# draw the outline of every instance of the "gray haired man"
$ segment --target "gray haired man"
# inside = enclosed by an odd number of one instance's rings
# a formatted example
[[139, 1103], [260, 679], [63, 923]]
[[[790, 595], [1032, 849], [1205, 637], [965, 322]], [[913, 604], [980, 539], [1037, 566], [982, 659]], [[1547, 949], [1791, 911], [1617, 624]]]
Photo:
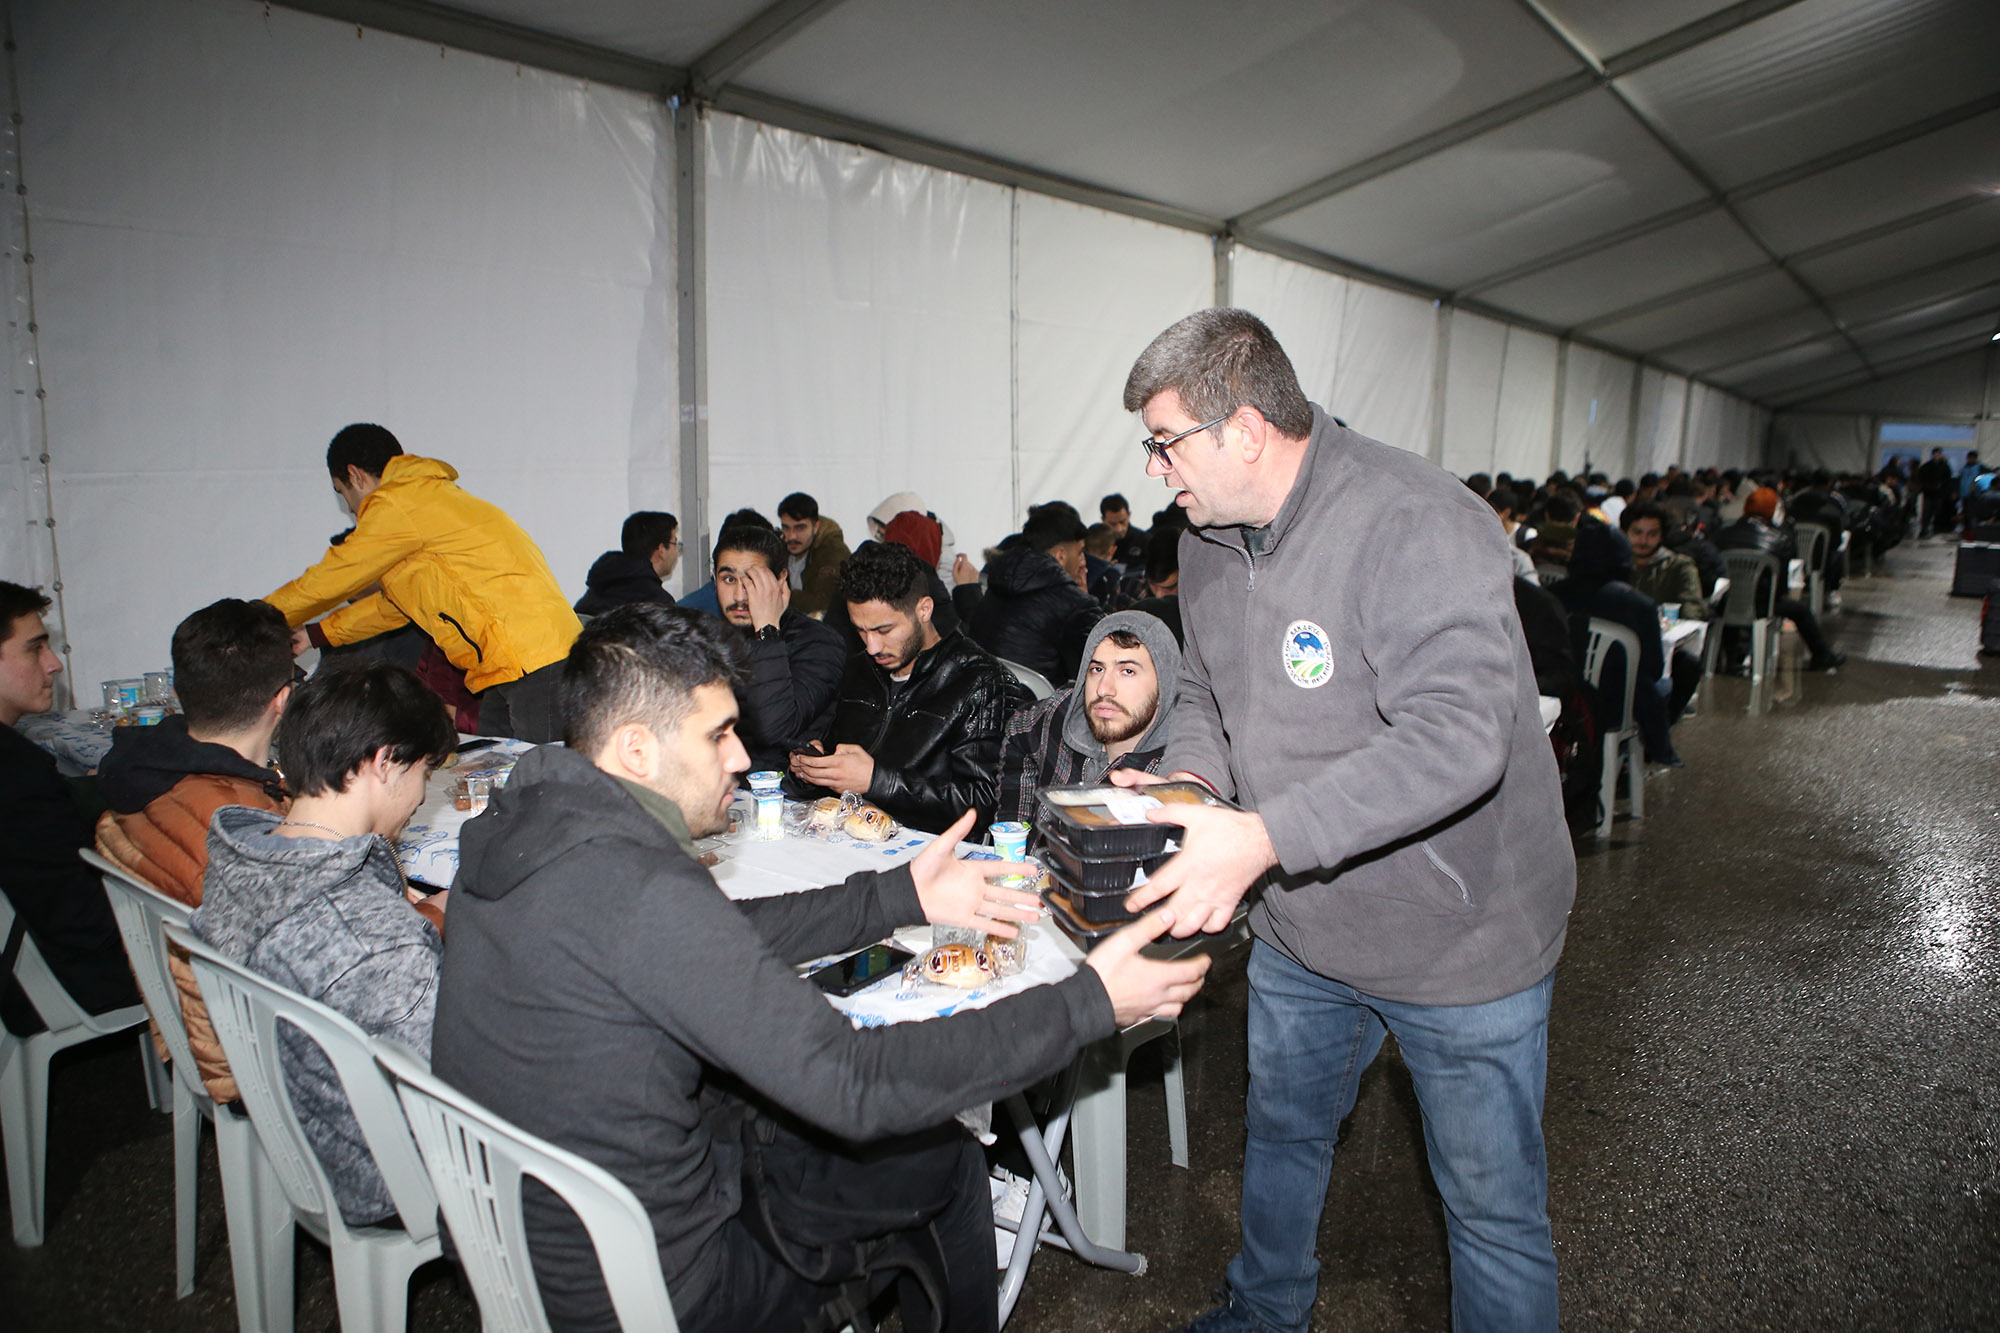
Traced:
[[[1539, 721], [1532, 665], [1514, 614], [1506, 539], [1483, 500], [1420, 456], [1357, 435], [1305, 400], [1288, 358], [1264, 324], [1246, 311], [1215, 309], [1184, 318], [1146, 348], [1127, 379], [1123, 405], [1143, 415], [1148, 474], [1165, 479], [1193, 524], [1180, 546], [1184, 657], [1165, 772], [1201, 780], [1243, 808], [1164, 807], [1152, 817], [1184, 825], [1183, 851], [1127, 900], [1133, 908], [1169, 901], [1179, 934], [1222, 929], [1253, 884], [1249, 1065], [1241, 1250], [1228, 1267], [1228, 1302], [1195, 1320], [1195, 1330], [1305, 1330], [1318, 1286], [1315, 1245], [1338, 1128], [1386, 1034], [1395, 1034], [1422, 1103], [1428, 1158], [1446, 1208], [1457, 1328], [1554, 1330], [1558, 1307], [1541, 1126], [1549, 1003], [1576, 877], [1554, 763]], [[1112, 780], [1135, 787], [1161, 779], [1119, 770]]]

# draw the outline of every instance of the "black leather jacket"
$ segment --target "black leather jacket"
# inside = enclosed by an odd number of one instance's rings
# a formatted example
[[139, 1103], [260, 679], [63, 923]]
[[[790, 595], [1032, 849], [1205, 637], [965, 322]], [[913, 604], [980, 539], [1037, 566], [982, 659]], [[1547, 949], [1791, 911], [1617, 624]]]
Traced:
[[828, 747], [852, 742], [874, 758], [874, 777], [865, 796], [907, 826], [933, 834], [943, 831], [969, 807], [977, 809], [974, 837], [982, 836], [994, 812], [1003, 728], [1012, 708], [1025, 697], [1011, 675], [992, 656], [961, 633], [953, 632], [919, 655], [906, 682], [892, 700], [889, 675], [866, 655], [854, 654], [847, 663]]
[[1756, 550], [1773, 556], [1783, 563], [1797, 557], [1796, 541], [1789, 527], [1777, 527], [1763, 520], [1746, 515], [1723, 528], [1716, 538], [1716, 544], [1719, 550]]
[[993, 655], [1029, 667], [1058, 684], [1074, 679], [1080, 665], [1083, 646], [1104, 609], [1081, 589], [1050, 554], [1023, 545], [1000, 554], [989, 564], [986, 594], [966, 625], [966, 632]]

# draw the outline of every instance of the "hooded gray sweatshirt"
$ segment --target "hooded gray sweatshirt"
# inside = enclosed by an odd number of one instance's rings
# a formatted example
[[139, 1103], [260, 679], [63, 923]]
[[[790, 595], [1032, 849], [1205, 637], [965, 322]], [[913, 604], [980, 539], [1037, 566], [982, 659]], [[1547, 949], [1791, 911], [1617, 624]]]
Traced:
[[1121, 629], [1136, 635], [1148, 649], [1159, 681], [1160, 697], [1152, 721], [1117, 765], [1156, 773], [1166, 747], [1181, 666], [1181, 649], [1166, 624], [1151, 614], [1127, 610], [1100, 619], [1086, 641], [1074, 683], [1012, 716], [1004, 732], [995, 819], [1010, 821], [1030, 820], [1035, 816], [1036, 795], [1042, 787], [1098, 783], [1113, 765], [1105, 747], [1090, 730], [1088, 712], [1090, 703], [1089, 674], [1092, 656], [1107, 635]]
[[[429, 1059], [442, 949], [441, 937], [404, 897], [404, 882], [389, 843], [377, 836], [333, 840], [278, 835], [279, 813], [225, 805], [210, 823], [203, 901], [190, 920], [194, 934], [249, 970], [342, 1013], [371, 1035], [396, 1040]], [[280, 1025], [281, 1059], [294, 1108], [332, 1184], [342, 1215], [351, 1225], [381, 1222], [397, 1212], [330, 1063], [317, 1045], [288, 1025]]]
[[1385, 1000], [1431, 1004], [1475, 1004], [1508, 996], [1544, 978], [1561, 952], [1576, 876], [1553, 753], [1540, 723], [1534, 675], [1514, 608], [1507, 540], [1489, 508], [1455, 479], [1420, 457], [1345, 430], [1316, 406], [1310, 444], [1290, 494], [1251, 552], [1242, 528], [1198, 529], [1181, 537], [1181, 603], [1186, 640], [1173, 737], [1160, 771], [1192, 771], [1263, 817], [1280, 862], [1251, 917], [1254, 933], [1309, 969]]

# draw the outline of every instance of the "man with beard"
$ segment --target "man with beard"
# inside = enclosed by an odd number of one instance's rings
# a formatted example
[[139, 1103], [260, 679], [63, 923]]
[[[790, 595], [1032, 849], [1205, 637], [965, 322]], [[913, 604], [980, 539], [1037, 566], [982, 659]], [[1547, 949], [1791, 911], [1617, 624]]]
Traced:
[[787, 559], [783, 571], [792, 591], [792, 609], [809, 617], [820, 618], [838, 597], [840, 567], [850, 555], [840, 524], [821, 514], [814, 496], [794, 492], [779, 503], [780, 530]]
[[1154, 615], [1126, 610], [1104, 618], [1091, 634], [1075, 683], [1011, 717], [1003, 740], [997, 820], [1023, 821], [1033, 817], [1036, 793], [1044, 787], [1097, 783], [1113, 768], [1134, 768], [1155, 774], [1164, 755], [1180, 663], [1180, 649], [1168, 626]]
[[777, 533], [751, 524], [725, 528], [718, 538], [713, 561], [714, 583], [723, 619], [749, 633], [749, 676], [741, 694], [742, 714], [738, 729], [754, 770], [782, 769], [788, 752], [826, 734], [831, 722], [847, 655], [838, 633], [790, 606], [796, 596], [786, 578], [785, 546]]
[[793, 753], [790, 769], [811, 796], [857, 792], [908, 827], [939, 834], [970, 806], [978, 811], [978, 829], [993, 818], [1002, 728], [1018, 689], [1012, 677], [991, 654], [956, 630], [941, 634], [933, 623], [934, 602], [923, 562], [905, 546], [875, 542], [856, 552], [842, 569], [841, 594], [863, 650], [849, 658], [830, 736], [821, 753]]

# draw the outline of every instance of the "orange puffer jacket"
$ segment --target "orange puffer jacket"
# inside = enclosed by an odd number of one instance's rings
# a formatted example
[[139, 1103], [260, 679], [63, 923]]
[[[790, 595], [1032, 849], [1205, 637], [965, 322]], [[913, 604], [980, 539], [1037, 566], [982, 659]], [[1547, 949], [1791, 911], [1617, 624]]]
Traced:
[[[283, 811], [287, 803], [272, 797], [264, 786], [245, 779], [213, 774], [190, 774], [135, 814], [105, 813], [95, 828], [98, 851], [121, 869], [191, 907], [200, 906], [207, 861], [207, 829], [214, 812], [226, 804]], [[180, 996], [191, 1050], [205, 1087], [218, 1106], [238, 1100], [239, 1094], [188, 962], [180, 951], [172, 950], [168, 961]]]

